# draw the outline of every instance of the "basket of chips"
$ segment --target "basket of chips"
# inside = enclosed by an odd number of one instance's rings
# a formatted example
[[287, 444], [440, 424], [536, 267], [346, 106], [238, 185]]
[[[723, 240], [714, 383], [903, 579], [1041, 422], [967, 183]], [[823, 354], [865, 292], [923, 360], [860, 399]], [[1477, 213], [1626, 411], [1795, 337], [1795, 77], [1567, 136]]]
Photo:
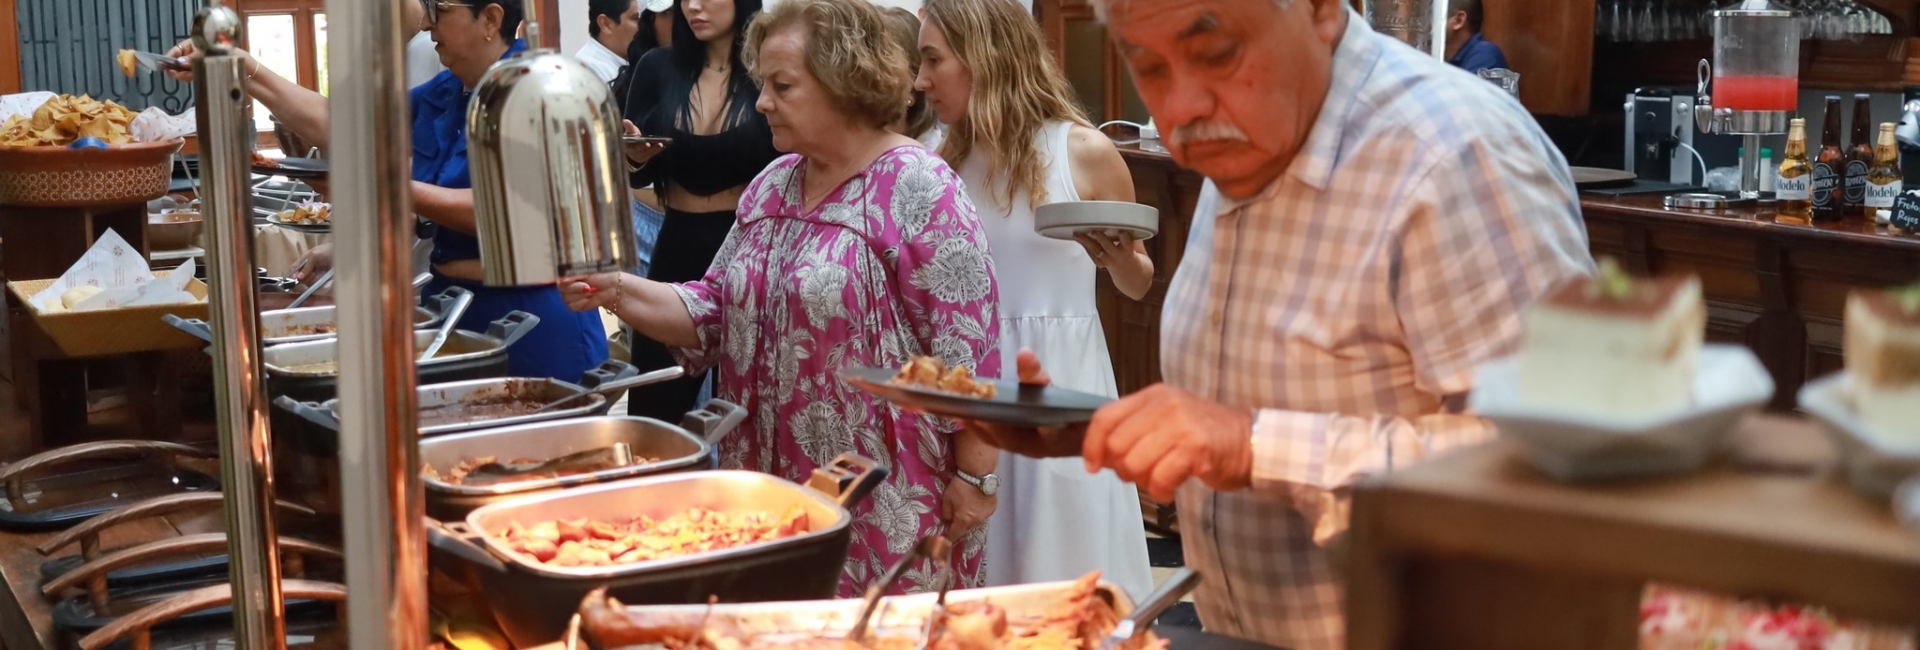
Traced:
[[171, 176], [172, 155], [182, 147], [181, 139], [137, 143], [128, 129], [138, 114], [114, 102], [62, 95], [48, 99], [28, 114], [12, 114], [0, 128], [0, 205], [32, 207], [81, 207], [141, 203], [166, 194]]

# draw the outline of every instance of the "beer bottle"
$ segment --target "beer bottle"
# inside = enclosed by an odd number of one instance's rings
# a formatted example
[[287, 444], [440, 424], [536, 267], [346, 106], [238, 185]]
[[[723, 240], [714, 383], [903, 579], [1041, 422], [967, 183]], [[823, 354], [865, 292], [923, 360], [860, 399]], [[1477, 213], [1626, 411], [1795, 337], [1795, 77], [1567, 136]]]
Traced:
[[1844, 199], [1843, 181], [1845, 158], [1841, 145], [1841, 100], [1839, 96], [1830, 95], [1825, 98], [1825, 119], [1822, 134], [1822, 147], [1813, 161], [1811, 186], [1812, 220], [1816, 222], [1834, 222], [1842, 219]]
[[1852, 217], [1859, 217], [1867, 214], [1865, 207], [1865, 195], [1869, 171], [1875, 159], [1875, 150], [1869, 139], [1873, 125], [1871, 120], [1870, 95], [1857, 93], [1854, 98], [1854, 112], [1851, 125], [1851, 141], [1846, 153], [1843, 193], [1845, 215]]
[[1903, 192], [1903, 181], [1893, 123], [1883, 123], [1879, 125], [1877, 141], [1873, 149], [1875, 156], [1873, 164], [1869, 169], [1865, 200], [1868, 216], [1883, 224], [1889, 219], [1895, 198]]
[[1781, 217], [1802, 221], [1810, 219], [1812, 205], [1810, 191], [1812, 168], [1808, 158], [1805, 119], [1797, 118], [1791, 120], [1785, 152], [1774, 182], [1775, 193], [1780, 202], [1779, 213]]

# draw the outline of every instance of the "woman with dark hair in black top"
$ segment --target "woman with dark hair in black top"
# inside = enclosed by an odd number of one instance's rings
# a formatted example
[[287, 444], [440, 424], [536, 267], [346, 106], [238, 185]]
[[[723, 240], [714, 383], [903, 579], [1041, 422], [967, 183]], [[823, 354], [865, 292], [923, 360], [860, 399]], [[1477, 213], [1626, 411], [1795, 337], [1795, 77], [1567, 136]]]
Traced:
[[[740, 60], [745, 28], [762, 7], [762, 0], [682, 0], [674, 16], [672, 46], [649, 51], [636, 65], [624, 109], [629, 131], [672, 138], [668, 145], [629, 145], [627, 151], [634, 187], [655, 186], [667, 214], [646, 276], [668, 284], [702, 279], [730, 231], [744, 187], [778, 156], [766, 118], [754, 108], [760, 93]], [[675, 421], [693, 407], [706, 373], [638, 389], [630, 394], [630, 414]], [[660, 343], [635, 336], [632, 363], [647, 370], [673, 365], [673, 358]]]

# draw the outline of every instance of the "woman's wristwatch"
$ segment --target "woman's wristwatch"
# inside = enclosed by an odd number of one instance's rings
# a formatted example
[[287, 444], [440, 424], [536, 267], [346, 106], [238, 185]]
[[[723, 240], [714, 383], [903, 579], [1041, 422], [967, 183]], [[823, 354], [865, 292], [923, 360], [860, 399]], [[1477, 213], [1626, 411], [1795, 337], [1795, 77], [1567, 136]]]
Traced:
[[995, 473], [988, 473], [983, 476], [976, 477], [956, 468], [955, 475], [961, 480], [977, 488], [986, 496], [996, 496], [1000, 485], [1000, 477]]

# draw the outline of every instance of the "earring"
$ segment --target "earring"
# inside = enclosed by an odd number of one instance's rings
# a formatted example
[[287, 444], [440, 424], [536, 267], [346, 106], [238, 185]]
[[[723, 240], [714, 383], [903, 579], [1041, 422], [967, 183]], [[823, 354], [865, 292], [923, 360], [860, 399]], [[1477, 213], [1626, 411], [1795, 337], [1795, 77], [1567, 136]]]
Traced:
[[494, 36], [492, 35], [487, 35], [485, 38], [486, 42], [490, 42], [494, 40]]

